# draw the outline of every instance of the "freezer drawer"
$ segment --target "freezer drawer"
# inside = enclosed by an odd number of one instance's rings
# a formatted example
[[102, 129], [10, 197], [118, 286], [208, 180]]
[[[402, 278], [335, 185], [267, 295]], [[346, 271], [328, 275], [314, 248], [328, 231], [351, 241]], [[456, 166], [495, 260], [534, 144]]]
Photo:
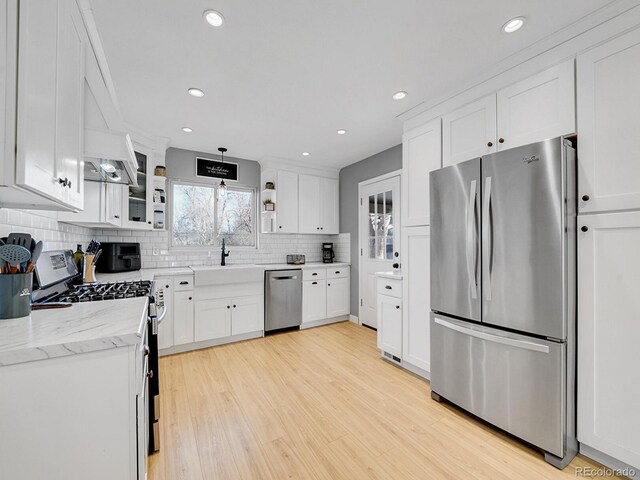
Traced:
[[566, 344], [553, 342], [506, 332], [453, 319], [431, 313], [431, 383], [432, 391], [483, 419], [532, 444], [559, 457], [564, 457], [565, 449], [566, 414], [565, 380], [566, 364]]

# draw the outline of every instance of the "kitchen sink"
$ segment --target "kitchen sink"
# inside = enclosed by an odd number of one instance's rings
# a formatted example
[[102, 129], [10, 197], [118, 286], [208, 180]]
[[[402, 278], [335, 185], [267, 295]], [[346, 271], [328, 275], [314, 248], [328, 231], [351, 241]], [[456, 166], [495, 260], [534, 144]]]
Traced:
[[199, 286], [216, 285], [225, 285], [237, 283], [263, 282], [265, 267], [249, 264], [244, 265], [210, 266], [195, 266], [190, 268], [194, 271], [194, 284], [197, 288]]

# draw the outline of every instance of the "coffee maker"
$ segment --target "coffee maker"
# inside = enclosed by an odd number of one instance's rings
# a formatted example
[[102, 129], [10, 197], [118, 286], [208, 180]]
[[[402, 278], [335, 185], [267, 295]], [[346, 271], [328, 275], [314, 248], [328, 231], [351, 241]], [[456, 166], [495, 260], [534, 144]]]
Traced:
[[333, 259], [335, 258], [335, 254], [333, 248], [333, 243], [323, 243], [322, 246], [322, 255], [323, 263], [333, 263]]

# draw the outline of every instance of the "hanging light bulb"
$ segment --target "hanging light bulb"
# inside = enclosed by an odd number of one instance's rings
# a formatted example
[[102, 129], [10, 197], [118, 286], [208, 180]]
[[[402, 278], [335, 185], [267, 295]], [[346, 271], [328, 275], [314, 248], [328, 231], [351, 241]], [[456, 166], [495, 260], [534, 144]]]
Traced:
[[[222, 179], [219, 185], [219, 193], [221, 196], [225, 196], [227, 192], [227, 187], [224, 181], [224, 179]], [[224, 154], [227, 150], [227, 148], [221, 147], [219, 147], [218, 150], [221, 154], [221, 163], [225, 162], [224, 161]]]

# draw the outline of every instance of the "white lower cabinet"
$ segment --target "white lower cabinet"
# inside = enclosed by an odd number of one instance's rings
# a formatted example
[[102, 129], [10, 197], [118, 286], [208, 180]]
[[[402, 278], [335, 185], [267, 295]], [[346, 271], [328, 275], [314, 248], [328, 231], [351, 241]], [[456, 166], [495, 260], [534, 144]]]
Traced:
[[[168, 348], [174, 345], [174, 332], [173, 309], [174, 305], [173, 290], [173, 277], [168, 276], [166, 277], [157, 277], [154, 279], [158, 289], [155, 295], [162, 295], [162, 298], [156, 298], [156, 302], [163, 301], [166, 312], [162, 321], [158, 327], [158, 348], [161, 350]], [[161, 291], [161, 294], [157, 293]]]
[[194, 324], [194, 338], [195, 342], [227, 337], [231, 335], [231, 299], [217, 299], [215, 300], [204, 300], [196, 302]]
[[333, 321], [347, 319], [350, 312], [350, 266], [336, 266], [329, 263], [327, 267], [306, 268], [303, 272], [303, 306], [302, 327], [319, 325]]
[[[378, 346], [384, 354], [392, 355], [395, 361], [400, 362], [402, 357], [402, 302], [400, 298], [393, 297], [379, 294], [377, 298], [377, 316], [378, 330], [377, 334], [378, 342]], [[384, 279], [377, 279], [379, 281]]]
[[303, 281], [303, 316], [302, 321], [303, 323], [321, 320], [327, 318], [327, 295], [326, 280]]
[[249, 296], [245, 297], [233, 298], [232, 309], [231, 334], [233, 336], [259, 331], [264, 329], [264, 296]]
[[350, 310], [350, 278], [348, 277], [327, 279], [326, 302], [326, 317], [331, 318], [349, 314]]
[[405, 228], [402, 232], [403, 270], [403, 363], [408, 363], [430, 373], [430, 328], [429, 323], [430, 301], [430, 226]]
[[174, 292], [173, 317], [174, 339], [174, 345], [182, 345], [194, 342], [194, 310], [193, 291], [179, 291]]
[[640, 469], [640, 412], [638, 405], [640, 386], [638, 379], [640, 324], [640, 296], [637, 289], [640, 284], [640, 212], [630, 212], [580, 216], [578, 220], [578, 416], [577, 435], [581, 444]]

